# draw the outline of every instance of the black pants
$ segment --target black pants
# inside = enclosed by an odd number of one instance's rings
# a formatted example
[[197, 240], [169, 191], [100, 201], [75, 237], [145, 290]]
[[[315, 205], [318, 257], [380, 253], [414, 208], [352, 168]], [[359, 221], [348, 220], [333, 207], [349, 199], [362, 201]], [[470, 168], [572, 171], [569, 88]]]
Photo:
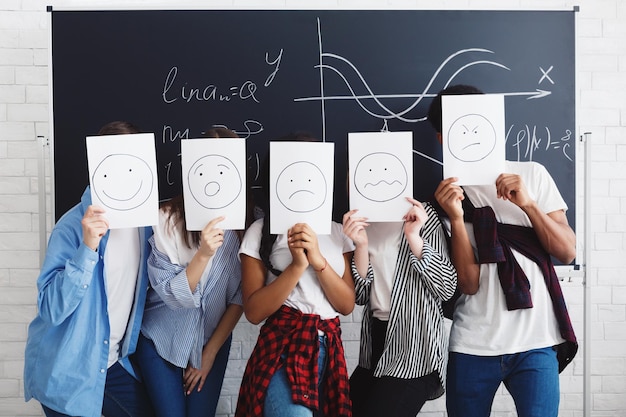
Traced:
[[370, 370], [359, 366], [355, 369], [350, 378], [350, 392], [353, 408], [353, 417], [415, 417], [429, 397], [438, 388], [439, 380], [436, 372], [419, 378], [411, 379], [403, 379], [391, 377], [374, 377], [373, 371], [382, 354], [387, 326], [387, 322], [373, 319], [372, 326], [372, 369]]

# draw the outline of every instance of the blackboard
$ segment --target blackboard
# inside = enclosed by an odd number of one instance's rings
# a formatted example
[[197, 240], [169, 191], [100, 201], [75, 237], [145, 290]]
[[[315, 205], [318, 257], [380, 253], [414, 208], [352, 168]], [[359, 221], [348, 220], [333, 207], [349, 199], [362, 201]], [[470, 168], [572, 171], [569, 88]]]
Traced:
[[425, 116], [432, 97], [447, 84], [474, 84], [485, 92], [506, 94], [507, 160], [534, 160], [547, 166], [568, 204], [570, 225], [575, 226], [575, 11], [450, 11], [382, 10], [109, 10], [73, 11], [51, 10], [54, 184], [56, 219], [77, 202], [88, 181], [85, 140], [109, 120], [127, 120], [156, 135], [160, 200], [168, 199], [180, 192], [180, 138], [196, 137], [213, 125], [227, 126], [246, 139], [253, 179], [271, 140], [302, 129], [321, 139], [335, 142], [335, 221], [347, 208], [345, 176], [348, 133], [386, 130], [414, 132], [415, 197], [422, 200], [429, 200], [442, 175], [440, 146]]

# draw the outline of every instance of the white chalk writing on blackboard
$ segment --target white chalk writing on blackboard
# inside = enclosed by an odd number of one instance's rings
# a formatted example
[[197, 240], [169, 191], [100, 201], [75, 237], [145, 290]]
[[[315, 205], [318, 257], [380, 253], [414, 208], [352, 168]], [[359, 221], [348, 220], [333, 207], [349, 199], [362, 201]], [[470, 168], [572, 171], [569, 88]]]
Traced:
[[173, 66], [168, 73], [165, 79], [162, 92], [162, 98], [165, 103], [171, 104], [178, 100], [179, 98], [188, 103], [194, 101], [230, 101], [233, 97], [243, 100], [251, 99], [257, 102], [259, 102], [255, 95], [257, 88], [257, 84], [250, 80], [244, 80], [241, 84], [220, 89], [216, 84], [208, 84], [198, 87], [189, 87], [185, 81], [180, 85], [176, 83], [179, 71], [177, 66]]
[[518, 128], [511, 124], [506, 134], [506, 142], [509, 143], [509, 139], [513, 140], [512, 145], [515, 149], [517, 153], [517, 160], [534, 160], [534, 153], [542, 148], [544, 142], [546, 151], [551, 149], [560, 150], [566, 159], [573, 162], [573, 158], [568, 152], [573, 150], [571, 141], [572, 133], [570, 130], [566, 130], [563, 136], [558, 140], [553, 140], [551, 132], [547, 126], [538, 131], [538, 127], [528, 125]]

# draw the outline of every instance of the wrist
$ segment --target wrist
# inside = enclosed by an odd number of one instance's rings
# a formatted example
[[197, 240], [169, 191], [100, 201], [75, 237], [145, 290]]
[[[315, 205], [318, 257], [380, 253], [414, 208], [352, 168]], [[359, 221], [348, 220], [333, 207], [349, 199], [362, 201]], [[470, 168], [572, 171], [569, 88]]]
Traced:
[[[312, 265], [313, 268], [316, 273], [322, 273], [328, 267], [328, 263], [326, 258], [323, 258], [323, 264], [321, 263], [316, 266]], [[320, 265], [322, 266], [319, 266]]]
[[538, 211], [538, 206], [534, 200], [531, 200], [522, 205], [519, 205], [520, 209], [526, 213], [528, 215], [534, 211]]

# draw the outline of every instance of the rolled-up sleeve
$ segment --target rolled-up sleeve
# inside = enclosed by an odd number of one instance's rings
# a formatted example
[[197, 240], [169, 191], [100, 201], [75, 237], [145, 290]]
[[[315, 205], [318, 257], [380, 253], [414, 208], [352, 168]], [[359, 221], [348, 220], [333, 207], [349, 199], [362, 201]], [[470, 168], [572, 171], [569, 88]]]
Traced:
[[171, 309], [188, 308], [196, 308], [200, 306], [201, 302], [201, 296], [198, 285], [193, 292], [190, 289], [185, 267], [171, 262], [168, 256], [161, 252], [157, 249], [154, 241], [154, 237], [150, 237], [150, 242], [152, 249], [151, 253], [148, 259], [148, 274], [151, 286], [159, 295], [165, 304]]

